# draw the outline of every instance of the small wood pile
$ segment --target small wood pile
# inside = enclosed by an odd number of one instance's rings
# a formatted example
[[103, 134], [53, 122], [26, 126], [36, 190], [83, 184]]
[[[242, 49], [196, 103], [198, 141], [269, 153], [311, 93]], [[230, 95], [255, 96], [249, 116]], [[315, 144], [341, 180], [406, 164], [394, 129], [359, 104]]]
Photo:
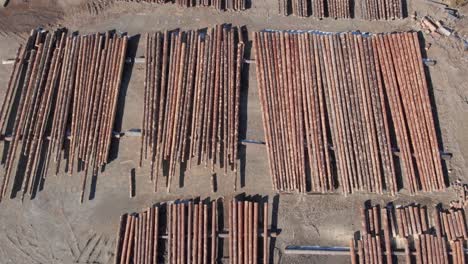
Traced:
[[59, 172], [62, 156], [66, 152], [68, 173], [72, 174], [76, 168], [84, 170], [82, 200], [89, 170], [96, 176], [99, 169], [107, 163], [111, 143], [112, 133], [126, 55], [128, 37], [108, 32], [104, 34], [97, 33], [84, 36], [69, 34], [64, 30], [52, 32], [41, 30], [33, 30], [25, 44], [19, 48], [11, 76], [7, 87], [5, 99], [0, 112], [0, 129], [9, 141], [5, 162], [5, 174], [2, 178], [0, 200], [5, 197], [10, 187], [11, 177], [16, 168], [21, 168], [24, 173], [17, 173], [14, 182], [22, 182], [22, 198], [28, 193], [32, 195], [37, 185], [45, 179], [52, 161], [55, 173]]
[[[240, 200], [234, 199], [225, 203], [221, 200], [206, 201], [181, 200], [151, 207], [140, 213], [126, 214], [121, 217], [117, 235], [116, 256], [115, 263], [219, 263], [224, 256], [229, 258], [230, 263], [269, 263], [269, 238], [272, 234], [268, 227], [268, 202], [261, 203], [244, 199]], [[229, 245], [228, 257], [223, 251], [222, 243]], [[227, 239], [227, 242], [220, 243], [219, 239]], [[227, 232], [220, 228], [227, 227]], [[227, 208], [228, 213], [224, 213]]]
[[463, 209], [453, 209], [445, 210], [439, 207], [433, 209], [432, 219], [427, 211], [426, 207], [415, 204], [404, 206], [389, 206], [381, 209], [378, 205], [361, 207], [361, 215], [362, 227], [360, 239], [352, 239], [350, 243], [350, 249], [351, 263], [398, 263], [393, 251], [405, 250], [405, 263], [445, 263], [464, 264], [466, 260], [464, 247], [467, 239], [466, 218]]

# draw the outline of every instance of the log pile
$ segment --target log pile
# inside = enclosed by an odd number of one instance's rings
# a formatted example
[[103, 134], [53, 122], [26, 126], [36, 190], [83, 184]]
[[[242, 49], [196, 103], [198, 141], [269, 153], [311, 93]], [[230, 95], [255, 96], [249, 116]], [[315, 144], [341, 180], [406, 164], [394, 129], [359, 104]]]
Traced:
[[399, 149], [399, 162], [404, 172], [403, 186], [411, 192], [443, 190], [445, 185], [438, 145], [418, 36], [416, 32], [371, 35], [354, 33], [290, 32], [264, 31], [255, 33], [254, 46], [256, 57], [257, 76], [270, 168], [274, 189], [282, 191], [317, 192], [327, 192], [335, 189], [335, 176], [345, 194], [361, 191], [381, 193], [385, 190], [393, 194], [399, 189], [393, 154], [393, 149]]
[[456, 180], [452, 186], [457, 196], [457, 200], [451, 201], [451, 205], [452, 207], [461, 208], [466, 208], [468, 205], [468, 184], [464, 183], [459, 180]]
[[[256, 56], [257, 74], [264, 124], [270, 169], [273, 180], [274, 189], [286, 191], [295, 190], [305, 192], [307, 187], [306, 178], [306, 156], [310, 166], [313, 180], [312, 190], [322, 192], [332, 190], [334, 185], [331, 170], [331, 159], [329, 150], [325, 147], [329, 136], [325, 122], [325, 100], [320, 82], [321, 76], [309, 74], [316, 65], [319, 58], [311, 49], [304, 49], [304, 45], [310, 47], [312, 35], [304, 34], [305, 35], [282, 33], [255, 33], [254, 44]], [[309, 59], [301, 62], [300, 57]], [[305, 81], [310, 82], [310, 86], [305, 85]], [[313, 69], [319, 71], [319, 67]]]
[[172, 3], [176, 4], [181, 7], [214, 7], [215, 9], [223, 11], [228, 10], [238, 11], [241, 10], [245, 10], [247, 1], [245, 0], [117, 0], [123, 2], [137, 2], [156, 3], [161, 4]]
[[291, 14], [302, 17], [306, 17], [311, 16], [319, 18], [329, 17], [337, 19], [338, 18], [351, 18], [353, 10], [352, 9], [351, 0], [280, 0], [279, 3], [279, 13], [285, 16], [291, 15]]
[[463, 209], [458, 209], [452, 208], [449, 210], [443, 210], [437, 213], [440, 220], [440, 225], [437, 226], [437, 230], [440, 230], [441, 235], [447, 237], [449, 241], [455, 241], [460, 239], [463, 240], [468, 240], [468, 235], [465, 224], [466, 222]]
[[[434, 120], [426, 77], [424, 69], [420, 43], [416, 32], [396, 34], [380, 35], [373, 38], [372, 47], [377, 51], [382, 75], [382, 81], [386, 88], [386, 94], [390, 97], [388, 101], [398, 144], [401, 153], [400, 158], [403, 162], [403, 167], [408, 175], [406, 179], [410, 192], [415, 194], [418, 190], [427, 191], [445, 190], [445, 185]], [[412, 166], [415, 160], [416, 166]], [[410, 153], [413, 148], [414, 154]]]
[[80, 170], [84, 170], [82, 200], [89, 168], [95, 176], [99, 168], [107, 163], [126, 52], [128, 37], [109, 33], [81, 36], [74, 34], [69, 34], [64, 30], [51, 32], [33, 29], [25, 45], [19, 48], [0, 114], [0, 127], [2, 133], [11, 137], [5, 161], [5, 173], [2, 179], [0, 201], [8, 193], [11, 177], [16, 167], [23, 169], [23, 175], [13, 181], [22, 183], [22, 198], [27, 193], [32, 194], [39, 183], [45, 179], [52, 159], [57, 174], [60, 168], [61, 157], [66, 151], [68, 172], [72, 174], [77, 162]]
[[[433, 213], [433, 218], [431, 219], [425, 207], [413, 204], [407, 206], [385, 207], [381, 209], [378, 205], [372, 206], [361, 207], [361, 219], [362, 223], [361, 238], [357, 240], [352, 239], [350, 243], [350, 255], [352, 263], [396, 263], [392, 253], [397, 250], [398, 246], [403, 247], [405, 252], [405, 263], [452, 263], [461, 264], [465, 263], [464, 245], [466, 242], [466, 225], [464, 211], [451, 209], [448, 223], [443, 224], [441, 220], [447, 214], [446, 210], [435, 207]], [[455, 236], [449, 233], [454, 232]], [[450, 232], [447, 228], [450, 227]]]
[[[258, 202], [246, 201], [236, 201], [234, 198], [229, 205], [228, 221], [229, 225], [229, 263], [259, 263], [259, 259], [263, 259], [264, 264], [268, 263], [268, 203], [264, 203], [263, 208], [263, 214], [261, 213]], [[259, 249], [259, 238], [260, 234], [263, 234], [262, 249]], [[262, 215], [263, 227], [259, 221], [259, 216]], [[263, 251], [262, 255], [258, 254]]]
[[241, 29], [225, 25], [219, 25], [205, 33], [200, 31], [177, 31], [149, 34], [147, 36], [145, 93], [142, 143], [140, 164], [147, 159], [151, 159], [151, 178], [157, 191], [158, 176], [162, 172], [163, 164], [167, 163], [169, 168], [166, 186], [169, 192], [177, 163], [187, 163], [190, 169], [194, 163], [209, 165], [213, 171], [216, 163], [220, 164], [226, 175], [228, 168], [237, 172], [239, 107], [244, 46]]
[[[268, 264], [268, 237], [272, 235], [268, 228], [268, 202], [261, 209], [259, 203], [247, 200], [238, 201], [234, 199], [228, 202], [228, 214], [217, 211], [227, 209], [222, 200], [206, 201], [198, 201], [188, 200], [172, 202], [162, 205], [151, 207], [143, 212], [122, 216], [117, 234], [116, 255], [115, 263], [219, 263], [224, 253], [220, 245], [219, 239], [227, 237], [229, 246], [229, 263], [258, 263], [262, 261]], [[227, 232], [219, 228], [222, 226], [228, 226]], [[263, 208], [263, 213], [259, 212]]]
[[121, 216], [117, 240], [116, 257], [115, 263], [159, 263], [158, 260], [159, 256], [158, 253], [160, 230], [160, 213], [158, 207], [152, 207], [141, 213]]
[[409, 205], [407, 206], [397, 206], [394, 212], [396, 216], [396, 224], [398, 227], [398, 236], [403, 237], [407, 237], [414, 234], [421, 234], [429, 232], [429, 227], [427, 215], [427, 207], [421, 207], [417, 205]]
[[216, 201], [212, 201], [211, 205], [201, 202], [193, 206], [193, 202], [173, 204], [168, 204], [167, 213], [168, 232], [167, 253], [168, 263], [185, 263], [190, 262], [215, 263], [217, 260], [217, 233], [218, 229], [217, 220], [217, 206]]
[[403, 0], [365, 0], [361, 2], [361, 15], [363, 19], [370, 20], [381, 20], [400, 19], [404, 18], [403, 7]]

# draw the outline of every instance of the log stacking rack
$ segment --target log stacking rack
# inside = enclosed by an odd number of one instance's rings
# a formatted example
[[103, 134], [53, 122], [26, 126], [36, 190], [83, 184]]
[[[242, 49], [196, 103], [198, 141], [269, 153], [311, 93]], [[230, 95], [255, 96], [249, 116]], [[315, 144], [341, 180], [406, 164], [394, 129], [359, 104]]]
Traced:
[[[431, 105], [418, 36], [416, 32], [381, 34], [307, 32], [263, 31], [254, 33], [254, 45], [259, 93], [262, 109], [268, 156], [274, 189], [281, 191], [314, 192], [331, 192], [339, 184], [345, 194], [361, 191], [381, 193], [386, 190], [393, 195], [400, 189], [396, 171], [400, 166], [404, 176], [402, 185], [413, 194], [419, 191], [434, 191], [446, 189]], [[399, 150], [398, 161], [392, 155], [394, 148]]]
[[[227, 202], [222, 199], [201, 201], [187, 200], [180, 200], [151, 207], [140, 213], [126, 214], [121, 217], [117, 237], [115, 263], [218, 263], [224, 258], [229, 258], [229, 263], [269, 263], [269, 249], [270, 237], [277, 237], [277, 233], [268, 228], [268, 202], [256, 202], [249, 199], [233, 199]], [[224, 252], [224, 245], [228, 245], [228, 251]], [[227, 242], [219, 243], [220, 238]]]
[[352, 18], [353, 10], [352, 0], [279, 0], [279, 13], [285, 16], [291, 15], [291, 14], [302, 17], [306, 17], [311, 16], [319, 18], [331, 17], [336, 19], [339, 18], [345, 19], [348, 18]]
[[[89, 171], [96, 175], [100, 167], [106, 165], [111, 142], [112, 133], [127, 47], [128, 37], [108, 32], [104, 34], [99, 33], [83, 36], [68, 33], [63, 29], [51, 32], [38, 29], [32, 31], [27, 41], [18, 50], [0, 114], [0, 133], [11, 135], [5, 160], [5, 173], [2, 178], [0, 200], [5, 197], [10, 187], [11, 177], [17, 166], [25, 172], [16, 175], [15, 182], [22, 183], [22, 199], [27, 194], [32, 195], [38, 183], [45, 179], [52, 159], [56, 175], [59, 171], [63, 153], [68, 154], [67, 166], [69, 174], [73, 174], [75, 166], [84, 171], [83, 182], [82, 201]], [[66, 140], [66, 131], [70, 132], [70, 142]]]
[[[285, 254], [298, 255], [314, 255], [349, 256], [352, 264], [361, 263], [441, 263], [465, 264], [467, 252], [466, 247], [466, 217], [463, 209], [453, 208], [446, 210], [439, 205], [434, 208], [430, 215], [426, 207], [418, 204], [396, 205], [390, 204], [382, 208], [378, 205], [371, 205], [367, 203], [359, 209], [362, 227], [360, 232], [356, 234], [347, 247], [303, 246], [290, 245], [285, 248]], [[444, 222], [440, 219], [449, 214], [448, 221]], [[458, 235], [453, 236], [448, 232], [453, 232]]]
[[372, 20], [386, 20], [401, 19], [405, 17], [404, 10], [404, 4], [403, 0], [362, 0], [361, 3], [361, 15], [363, 19]]
[[145, 159], [151, 160], [150, 178], [154, 183], [154, 188], [156, 192], [159, 175], [163, 172], [163, 164], [168, 164], [166, 187], [169, 192], [177, 163], [187, 163], [188, 170], [195, 164], [203, 164], [214, 171], [216, 162], [227, 173], [229, 169], [237, 173], [238, 154], [239, 105], [244, 52], [244, 42], [241, 28], [224, 25], [219, 25], [206, 31], [169, 31], [147, 35], [145, 96], [144, 111], [142, 126], [141, 151], [140, 166]]
[[236, 11], [241, 11], [247, 8], [246, 3], [247, 5], [247, 0], [117, 0], [120, 2], [133, 2], [138, 3], [142, 2], [147, 3], [151, 3], [166, 4], [171, 3], [176, 4], [181, 7], [187, 7], [185, 8], [194, 7], [212, 7], [218, 10], [223, 11], [229, 10]]
[[360, 211], [362, 224], [361, 236], [360, 240], [352, 239], [350, 243], [350, 254], [352, 263], [376, 263], [393, 263], [393, 257], [391, 253], [394, 249], [394, 244], [400, 244], [404, 249], [405, 263], [445, 263], [464, 264], [466, 252], [464, 248], [467, 239], [466, 220], [463, 209], [456, 209], [444, 210], [439, 207], [434, 208], [432, 222], [425, 207], [413, 204], [406, 206], [386, 207], [382, 209], [377, 205], [373, 206], [361, 207]]
[[279, 14], [287, 16], [292, 14], [301, 17], [307, 17], [312, 16], [320, 19], [328, 17], [336, 19], [349, 19], [355, 17], [354, 11], [357, 2], [361, 8], [360, 18], [368, 20], [388, 20], [401, 19], [405, 17], [405, 2], [402, 0], [362, 0], [358, 1], [348, 0], [281, 0], [278, 2], [279, 6]]

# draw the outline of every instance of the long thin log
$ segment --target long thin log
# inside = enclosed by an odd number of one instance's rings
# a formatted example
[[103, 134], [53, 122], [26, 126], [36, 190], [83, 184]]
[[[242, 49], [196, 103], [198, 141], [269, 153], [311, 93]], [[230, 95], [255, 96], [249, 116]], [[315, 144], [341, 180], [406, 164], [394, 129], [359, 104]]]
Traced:
[[237, 216], [238, 222], [238, 263], [244, 263], [244, 244], [245, 240], [244, 233], [244, 203], [240, 201], [237, 202], [238, 214], [238, 218]]
[[203, 206], [203, 263], [208, 263], [208, 206], [209, 205], [205, 204]]
[[264, 204], [263, 217], [263, 264], [265, 264], [269, 263], [268, 254], [268, 248], [269, 244], [268, 243], [268, 216], [269, 212], [268, 207], [268, 202], [265, 202]]
[[216, 201], [212, 201], [211, 206], [212, 206], [211, 211], [212, 215], [211, 220], [211, 263], [217, 263], [217, 235], [218, 231], [217, 214], [217, 203]]

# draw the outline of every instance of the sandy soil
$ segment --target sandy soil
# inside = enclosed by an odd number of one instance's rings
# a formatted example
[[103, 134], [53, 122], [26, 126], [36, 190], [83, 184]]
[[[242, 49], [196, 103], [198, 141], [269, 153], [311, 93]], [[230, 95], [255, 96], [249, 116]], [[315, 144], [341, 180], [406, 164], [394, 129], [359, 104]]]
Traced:
[[[273, 223], [281, 232], [274, 245], [274, 263], [348, 263], [348, 258], [286, 256], [282, 253], [285, 246], [294, 244], [305, 245], [344, 246], [359, 227], [358, 208], [367, 199], [382, 203], [390, 201], [401, 203], [414, 201], [431, 206], [439, 202], [446, 203], [455, 197], [450, 188], [445, 193], [427, 194], [410, 197], [403, 192], [396, 197], [358, 194], [347, 197], [339, 195], [278, 195], [272, 192], [265, 147], [251, 144], [242, 146], [243, 158], [243, 187], [233, 192], [233, 175], [218, 175], [218, 193], [211, 193], [209, 171], [202, 166], [185, 173], [177, 187], [169, 194], [163, 191], [154, 193], [148, 179], [149, 167], [137, 168], [140, 142], [137, 138], [126, 137], [114, 143], [115, 158], [98, 178], [95, 198], [79, 205], [80, 181], [79, 175], [71, 177], [64, 175], [48, 177], [44, 188], [34, 200], [25, 200], [23, 204], [17, 199], [7, 200], [0, 205], [0, 258], [2, 263], [112, 263], [115, 244], [114, 238], [120, 214], [138, 210], [152, 204], [180, 198], [205, 197], [224, 197], [228, 199], [236, 195], [266, 195], [273, 204]], [[132, 35], [131, 45], [137, 56], [143, 55], [144, 43], [141, 33], [175, 28], [190, 29], [204, 28], [220, 23], [230, 23], [247, 26], [249, 32], [266, 28], [277, 29], [312, 29], [326, 31], [341, 31], [356, 30], [372, 32], [387, 32], [420, 29], [419, 23], [410, 18], [398, 21], [367, 22], [359, 19], [343, 20], [285, 17], [277, 15], [277, 0], [254, 0], [250, 9], [242, 13], [224, 12], [201, 8], [181, 9], [174, 5], [161, 5], [114, 3], [110, 1], [43, 0], [26, 2], [12, 0], [9, 6], [0, 12], [0, 59], [10, 58], [31, 28], [41, 26], [47, 28], [64, 26], [82, 33], [115, 29]], [[437, 60], [437, 64], [429, 69], [444, 151], [452, 153], [454, 157], [446, 163], [451, 181], [460, 178], [467, 182], [468, 138], [468, 77], [466, 71], [468, 64], [468, 53], [463, 48], [463, 41], [455, 38], [435, 38], [425, 34], [425, 41], [432, 44], [427, 53], [428, 58]], [[143, 96], [144, 64], [126, 68], [122, 92], [123, 112], [119, 114], [122, 130], [140, 127]], [[250, 63], [242, 96], [243, 100], [241, 130], [246, 139], [264, 140], [254, 65]], [[450, 21], [441, 9], [422, 0], [409, 1], [409, 14], [415, 13], [420, 17], [426, 15], [442, 20], [458, 31], [461, 38], [468, 39], [468, 21], [465, 17], [456, 21]], [[5, 86], [11, 70], [10, 66], [0, 65], [0, 100], [3, 100]], [[129, 199], [128, 183], [130, 171], [136, 167], [136, 197]], [[466, 6], [459, 10], [463, 17], [468, 10]]]

